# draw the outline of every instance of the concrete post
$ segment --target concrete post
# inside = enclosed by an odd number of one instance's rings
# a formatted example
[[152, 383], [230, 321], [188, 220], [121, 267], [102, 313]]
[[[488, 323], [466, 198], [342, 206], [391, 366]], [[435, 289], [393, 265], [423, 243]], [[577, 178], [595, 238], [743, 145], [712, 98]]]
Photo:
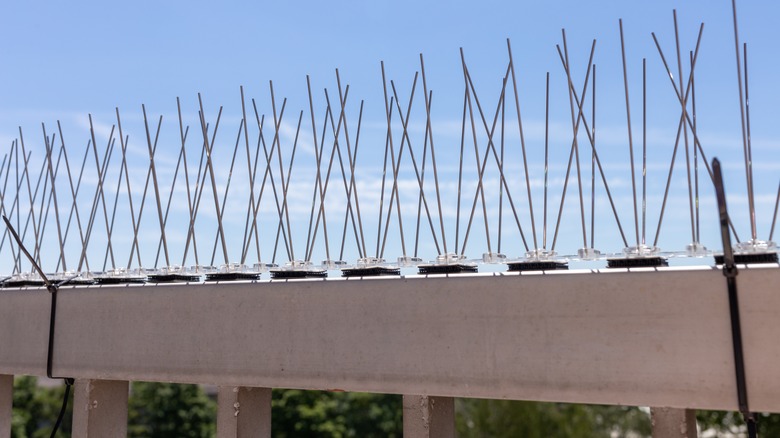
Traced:
[[408, 438], [448, 438], [455, 437], [454, 398], [416, 395], [403, 395], [403, 437]]
[[0, 375], [0, 437], [11, 437], [11, 431], [12, 405], [13, 395], [13, 375]]
[[696, 411], [692, 409], [658, 408], [651, 408], [652, 434], [652, 438], [696, 438], [698, 435], [697, 430]]
[[261, 388], [222, 386], [218, 388], [217, 433], [217, 438], [271, 438], [271, 388]]
[[100, 380], [77, 379], [74, 388], [73, 423], [73, 437], [96, 438], [126, 437], [127, 431], [128, 393], [129, 385], [127, 381]]

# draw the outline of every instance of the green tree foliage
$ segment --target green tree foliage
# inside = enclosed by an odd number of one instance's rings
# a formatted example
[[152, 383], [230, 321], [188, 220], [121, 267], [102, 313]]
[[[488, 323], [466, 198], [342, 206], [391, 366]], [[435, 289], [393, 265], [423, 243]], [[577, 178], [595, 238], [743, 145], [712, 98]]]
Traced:
[[613, 433], [619, 436], [650, 436], [650, 420], [648, 415], [637, 408], [631, 407], [586, 405], [499, 400], [458, 399], [456, 406], [456, 428], [460, 437], [511, 437], [544, 438], [594, 438], [610, 437]]
[[[458, 399], [456, 403], [456, 427], [460, 437], [582, 438], [620, 436], [650, 436], [650, 415], [634, 407], [604, 406], [498, 400]], [[402, 397], [395, 395], [317, 391], [287, 390], [273, 390], [272, 409], [272, 427], [274, 437], [331, 437], [336, 438], [359, 437], [400, 437], [402, 433]], [[197, 385], [133, 382], [128, 402], [128, 436], [149, 438], [162, 437], [211, 437], [215, 435], [216, 405]], [[44, 438], [49, 436], [60, 409], [65, 387], [38, 387], [36, 377], [17, 377], [14, 381], [12, 426], [12, 438]], [[715, 436], [738, 436], [744, 433], [744, 423], [738, 412], [698, 411], [697, 416], [700, 428]], [[780, 436], [780, 414], [759, 414], [759, 436], [766, 437]], [[58, 436], [70, 437], [73, 401], [71, 392], [68, 408]]]
[[[273, 390], [272, 425], [275, 437], [400, 437], [402, 433], [402, 396], [393, 395], [321, 391]], [[134, 382], [131, 388], [128, 403], [128, 437], [134, 438], [179, 437], [213, 437], [216, 431], [216, 404], [196, 385], [187, 385], [164, 383]], [[45, 388], [37, 386], [37, 379], [33, 377], [17, 377], [14, 384], [13, 438], [39, 438], [48, 437], [61, 405], [64, 387]], [[68, 411], [58, 436], [70, 437], [73, 401], [71, 393]]]
[[216, 431], [216, 403], [206, 396], [201, 387], [197, 385], [190, 385], [165, 383], [133, 382], [128, 403], [128, 437], [147, 438], [166, 437], [195, 438], [205, 438], [214, 436]]
[[293, 437], [400, 437], [402, 433], [402, 396], [378, 394], [290, 390], [274, 390], [272, 402], [272, 425], [273, 435], [280, 438]]
[[[38, 387], [37, 378], [28, 376], [14, 378], [12, 421], [12, 438], [40, 438], [49, 437], [60, 410], [65, 390], [64, 386], [45, 388]], [[73, 396], [72, 390], [69, 396], [68, 407], [57, 435], [59, 437], [69, 437], [71, 429]]]
[[[215, 435], [216, 406], [214, 401], [210, 400], [199, 386], [162, 383], [135, 382], [132, 386], [128, 401], [128, 436], [149, 438], [164, 437], [211, 437]], [[12, 438], [42, 438], [49, 437], [60, 409], [64, 393], [64, 386], [50, 387], [38, 387], [36, 377], [16, 377], [14, 381], [12, 422]], [[71, 437], [73, 391], [71, 391], [68, 407], [57, 437]]]
[[[705, 430], [715, 432], [717, 437], [724, 436], [735, 436], [746, 435], [746, 427], [744, 422], [740, 413], [736, 412], [720, 411], [697, 411], [697, 421], [701, 430]], [[767, 414], [757, 414], [757, 428], [758, 436], [763, 437], [780, 437], [780, 414]]]

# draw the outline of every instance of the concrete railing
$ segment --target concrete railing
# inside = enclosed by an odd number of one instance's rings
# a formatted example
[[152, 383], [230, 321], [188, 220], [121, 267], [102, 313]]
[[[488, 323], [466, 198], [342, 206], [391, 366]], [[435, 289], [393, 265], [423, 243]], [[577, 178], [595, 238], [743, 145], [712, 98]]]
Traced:
[[[728, 300], [723, 273], [711, 267], [483, 274], [444, 276], [157, 285], [65, 287], [59, 292], [53, 365], [54, 375], [75, 377], [74, 436], [125, 436], [128, 381], [153, 381], [218, 385], [218, 436], [223, 437], [270, 436], [270, 388], [326, 389], [404, 394], [404, 433], [410, 436], [449, 436], [454, 434], [454, 397], [467, 397], [646, 406], [653, 407], [655, 436], [695, 436], [694, 409], [738, 410]], [[738, 281], [749, 405], [755, 412], [780, 412], [780, 341], [780, 269], [777, 264], [740, 269]], [[0, 426], [0, 437], [9, 435], [12, 375], [46, 375], [50, 295], [43, 289], [0, 289]]]

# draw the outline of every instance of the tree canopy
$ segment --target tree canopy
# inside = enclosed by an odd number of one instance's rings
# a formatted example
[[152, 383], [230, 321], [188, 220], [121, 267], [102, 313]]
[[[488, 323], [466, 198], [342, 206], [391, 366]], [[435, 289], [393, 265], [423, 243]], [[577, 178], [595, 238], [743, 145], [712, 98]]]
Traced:
[[[459, 437], [591, 438], [617, 436], [645, 437], [650, 435], [650, 419], [647, 411], [634, 407], [587, 405], [500, 400], [458, 399], [456, 403], [456, 426]], [[338, 438], [361, 437], [400, 437], [402, 433], [402, 399], [400, 395], [274, 389], [272, 400], [272, 428], [274, 437], [325, 437]], [[182, 437], [213, 437], [216, 432], [216, 403], [200, 386], [165, 383], [133, 382], [128, 401], [128, 436], [133, 438]], [[12, 426], [12, 438], [43, 438], [49, 436], [62, 403], [64, 387], [39, 387], [36, 378], [24, 376], [14, 379]], [[700, 429], [710, 431], [719, 436], [733, 436], [744, 430], [744, 424], [738, 412], [698, 411], [697, 416]], [[759, 414], [759, 436], [780, 436], [780, 415]], [[58, 436], [71, 436], [72, 392], [68, 410]]]

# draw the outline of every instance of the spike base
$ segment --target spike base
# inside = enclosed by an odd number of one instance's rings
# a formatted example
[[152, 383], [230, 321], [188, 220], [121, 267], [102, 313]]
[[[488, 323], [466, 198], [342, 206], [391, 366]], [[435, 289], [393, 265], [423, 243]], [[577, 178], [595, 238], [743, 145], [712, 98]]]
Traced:
[[508, 271], [512, 272], [525, 271], [537, 271], [560, 270], [568, 270], [568, 263], [560, 261], [546, 260], [529, 260], [527, 261], [507, 263]]

